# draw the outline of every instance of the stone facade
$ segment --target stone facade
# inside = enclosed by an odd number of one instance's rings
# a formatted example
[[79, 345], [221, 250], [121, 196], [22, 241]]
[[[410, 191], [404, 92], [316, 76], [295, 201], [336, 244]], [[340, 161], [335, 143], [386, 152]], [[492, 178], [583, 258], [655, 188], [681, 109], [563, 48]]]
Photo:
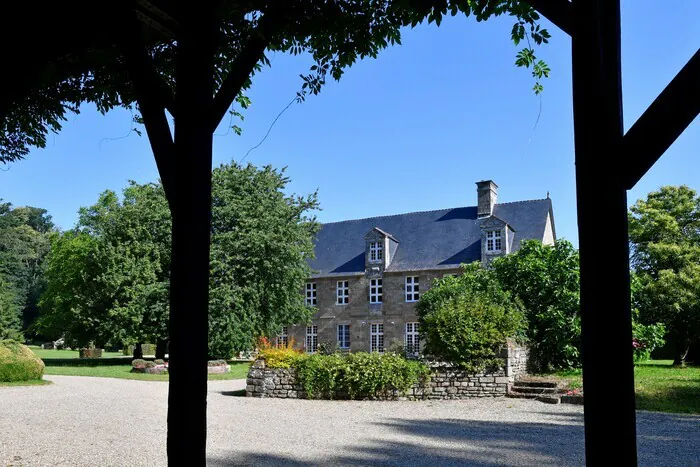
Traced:
[[[427, 271], [418, 271], [407, 273], [398, 273], [382, 272], [382, 303], [375, 304], [369, 303], [369, 286], [372, 275], [339, 276], [315, 278], [309, 281], [316, 284], [316, 305], [317, 311], [311, 324], [317, 326], [318, 336], [318, 343], [337, 343], [337, 325], [345, 324], [349, 325], [350, 335], [350, 352], [370, 351], [370, 334], [371, 324], [383, 323], [383, 340], [385, 350], [395, 341], [403, 345], [405, 339], [406, 323], [417, 322], [418, 318], [415, 311], [416, 302], [406, 301], [406, 276], [419, 277], [419, 294], [429, 289], [433, 281], [448, 274], [460, 274], [460, 268]], [[307, 324], [287, 325], [287, 335], [296, 342], [297, 347], [306, 349]], [[337, 304], [336, 291], [338, 281], [347, 281], [349, 286], [349, 304]]]
[[[403, 399], [416, 400], [463, 399], [485, 397], [502, 397], [506, 395], [511, 384], [526, 374], [527, 360], [527, 349], [510, 344], [504, 348], [501, 356], [504, 360], [506, 366], [481, 374], [468, 374], [452, 366], [443, 364], [431, 364], [432, 376], [427, 382], [414, 385], [406, 394], [377, 395], [372, 399]], [[246, 390], [246, 397], [297, 398], [306, 398], [306, 394], [296, 378], [296, 372], [292, 369], [266, 368], [264, 360], [257, 360], [251, 367], [248, 376]], [[336, 398], [344, 398], [340, 395]]]

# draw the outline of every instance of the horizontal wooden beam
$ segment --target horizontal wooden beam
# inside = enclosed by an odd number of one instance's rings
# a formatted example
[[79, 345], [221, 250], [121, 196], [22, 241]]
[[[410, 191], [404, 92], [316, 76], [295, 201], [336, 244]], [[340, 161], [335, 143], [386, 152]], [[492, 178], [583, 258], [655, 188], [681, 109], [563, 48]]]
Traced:
[[700, 48], [695, 54], [627, 132], [623, 139], [623, 152], [622, 177], [626, 189], [631, 189], [700, 113]]
[[562, 30], [571, 36], [573, 27], [573, 12], [572, 3], [568, 0], [524, 0], [539, 12], [543, 16]]

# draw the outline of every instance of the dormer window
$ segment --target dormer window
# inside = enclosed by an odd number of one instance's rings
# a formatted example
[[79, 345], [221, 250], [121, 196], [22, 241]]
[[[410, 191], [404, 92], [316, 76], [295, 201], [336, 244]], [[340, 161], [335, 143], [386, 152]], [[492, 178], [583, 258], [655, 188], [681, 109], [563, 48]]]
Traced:
[[369, 262], [374, 263], [378, 263], [382, 262], [383, 258], [383, 249], [382, 242], [375, 242], [369, 242]]
[[486, 231], [486, 238], [487, 242], [486, 247], [486, 251], [489, 253], [494, 253], [501, 252], [502, 248], [502, 234], [501, 230]]

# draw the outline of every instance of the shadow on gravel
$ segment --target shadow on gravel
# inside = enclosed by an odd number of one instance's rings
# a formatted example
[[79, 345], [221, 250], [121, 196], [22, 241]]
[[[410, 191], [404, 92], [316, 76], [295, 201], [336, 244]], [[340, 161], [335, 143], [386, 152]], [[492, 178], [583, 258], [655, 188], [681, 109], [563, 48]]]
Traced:
[[[465, 465], [480, 467], [499, 465], [584, 465], [584, 435], [582, 414], [561, 414], [560, 421], [566, 424], [518, 423], [458, 420], [419, 420], [389, 419], [375, 423], [376, 431], [370, 428], [365, 438], [347, 442], [342, 433], [329, 433], [328, 446], [289, 446], [289, 452], [284, 455], [263, 452], [264, 445], [252, 447], [250, 452], [236, 452], [224, 457], [212, 457], [207, 460], [210, 466], [258, 465], [281, 466], [326, 465], [440, 466]], [[700, 416], [640, 412], [637, 417], [639, 462], [640, 466], [675, 465], [695, 465], [700, 455]], [[318, 453], [316, 458], [310, 459], [306, 456]], [[336, 453], [328, 457], [320, 457], [328, 453]]]
[[221, 391], [220, 394], [225, 396], [244, 397], [245, 397], [246, 393], [246, 389], [240, 389], [242, 390], [228, 391]]
[[[256, 465], [297, 466], [313, 464], [318, 465], [373, 465], [398, 466], [409, 465], [442, 466], [453, 465], [486, 466], [515, 464], [524, 465], [582, 465], [584, 460], [583, 453], [583, 427], [579, 425], [560, 425], [536, 423], [513, 423], [455, 420], [420, 420], [390, 419], [376, 424], [378, 437], [386, 435], [403, 441], [378, 439], [370, 430], [366, 439], [350, 443], [338, 443], [337, 449], [332, 449], [333, 439], [329, 439], [329, 446], [320, 452], [337, 452], [334, 456], [315, 459], [310, 462], [303, 457], [287, 456], [257, 452], [232, 453], [229, 457], [208, 458], [208, 466]], [[308, 452], [303, 446], [296, 446], [294, 452], [302, 456]], [[340, 433], [336, 440], [344, 440]]]

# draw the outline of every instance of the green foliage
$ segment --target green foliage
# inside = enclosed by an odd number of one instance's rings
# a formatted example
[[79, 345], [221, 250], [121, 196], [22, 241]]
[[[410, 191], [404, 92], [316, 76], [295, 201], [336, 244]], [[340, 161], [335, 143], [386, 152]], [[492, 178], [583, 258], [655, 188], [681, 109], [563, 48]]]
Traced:
[[320, 226], [310, 214], [319, 207], [316, 192], [308, 196], [285, 195], [289, 180], [282, 171], [266, 166], [259, 169], [252, 165], [224, 164], [213, 171], [212, 229], [210, 265], [209, 353], [212, 358], [230, 358], [235, 352], [252, 349], [258, 336], [275, 335], [281, 326], [288, 323], [308, 321], [313, 311], [305, 305], [300, 291], [311, 271], [306, 262], [313, 254], [313, 238]]
[[663, 323], [676, 347], [675, 363], [682, 365], [692, 342], [700, 337], [700, 198], [695, 191], [686, 186], [663, 186], [659, 191], [650, 193], [646, 199], [638, 200], [629, 210], [629, 232], [632, 245], [632, 262], [638, 277], [633, 299], [639, 310], [640, 322], [648, 324]]
[[21, 339], [23, 329], [25, 334], [32, 335], [34, 330], [28, 330], [38, 315], [37, 302], [45, 284], [43, 273], [45, 260], [49, 247], [49, 237], [53, 224], [46, 210], [32, 207], [22, 207], [12, 208], [11, 203], [4, 203], [0, 198], [0, 337]]
[[494, 260], [491, 264], [496, 278], [503, 288], [519, 299], [523, 303], [528, 323], [529, 359], [534, 370], [541, 372], [581, 367], [580, 320], [579, 259], [578, 253], [570, 242], [559, 239], [554, 246], [545, 245], [536, 240], [529, 240], [522, 243], [519, 250], [511, 254]]
[[640, 323], [635, 320], [632, 324], [633, 336], [633, 350], [635, 362], [643, 362], [649, 360], [654, 349], [662, 347], [665, 343], [664, 337], [666, 333], [665, 325], [661, 324], [657, 324], [645, 325]]
[[426, 379], [430, 373], [429, 369], [421, 362], [408, 360], [399, 355], [359, 352], [357, 353], [324, 355], [316, 354], [297, 360], [294, 365], [298, 378], [309, 398], [320, 398], [331, 399], [345, 394], [349, 399], [370, 398], [379, 396], [390, 397], [396, 392], [403, 395], [415, 384]]
[[509, 338], [522, 339], [526, 326], [522, 305], [507, 292], [502, 289], [496, 280], [492, 271], [483, 268], [477, 263], [464, 266], [464, 273], [457, 277], [446, 277], [436, 281], [433, 287], [422, 295], [417, 307], [421, 333], [425, 343], [424, 353], [438, 360], [458, 365], [466, 371], [476, 373], [495, 366], [501, 366], [503, 362], [498, 356], [499, 351]]
[[293, 339], [291, 339], [286, 346], [278, 346], [272, 345], [265, 337], [258, 340], [259, 358], [263, 358], [267, 367], [274, 368], [291, 368], [295, 367], [297, 363], [308, 357], [303, 352], [295, 348]]
[[[261, 38], [265, 36], [267, 50], [310, 55], [314, 62], [308, 74], [302, 76], [303, 82], [299, 98], [319, 92], [329, 74], [334, 79], [339, 80], [345, 70], [359, 59], [376, 57], [387, 46], [401, 43], [401, 29], [406, 26], [414, 27], [426, 20], [439, 26], [445, 16], [463, 15], [481, 21], [506, 14], [516, 20], [510, 37], [517, 46], [524, 39], [529, 45], [518, 53], [527, 50], [528, 60], [524, 63], [516, 61], [517, 66], [529, 67], [537, 62], [532, 47], [548, 42], [550, 34], [539, 26], [540, 15], [526, 2], [507, 0], [449, 0], [433, 1], [397, 0], [389, 1], [363, 0], [304, 0], [293, 2], [259, 2], [242, 4], [234, 3], [219, 9], [220, 35], [214, 61], [214, 80], [217, 91], [228, 75], [241, 76], [242, 86], [238, 89], [232, 116], [240, 118], [249, 102], [243, 93], [250, 87], [252, 78], [262, 65], [271, 65], [266, 56], [243, 67], [234, 59], [244, 56], [261, 54], [256, 48]], [[71, 59], [54, 62], [35, 87], [29, 88], [24, 99], [16, 99], [0, 110], [7, 117], [0, 120], [0, 163], [22, 159], [32, 147], [45, 147], [48, 132], [59, 132], [68, 112], [78, 113], [82, 102], [91, 102], [103, 113], [120, 106], [136, 112], [135, 98], [122, 47], [99, 48], [97, 43], [84, 50], [72, 50]], [[176, 42], [174, 38], [146, 44], [155, 75], [164, 89], [174, 89]], [[543, 72], [546, 65], [532, 70], [536, 79], [535, 92], [541, 92], [540, 78], [549, 74]], [[140, 124], [143, 118], [137, 114], [133, 119]], [[241, 128], [234, 124], [233, 131], [240, 134]]]
[[6, 382], [25, 381], [41, 379], [43, 375], [44, 367], [44, 363], [26, 346], [11, 340], [0, 340], [0, 382]]

